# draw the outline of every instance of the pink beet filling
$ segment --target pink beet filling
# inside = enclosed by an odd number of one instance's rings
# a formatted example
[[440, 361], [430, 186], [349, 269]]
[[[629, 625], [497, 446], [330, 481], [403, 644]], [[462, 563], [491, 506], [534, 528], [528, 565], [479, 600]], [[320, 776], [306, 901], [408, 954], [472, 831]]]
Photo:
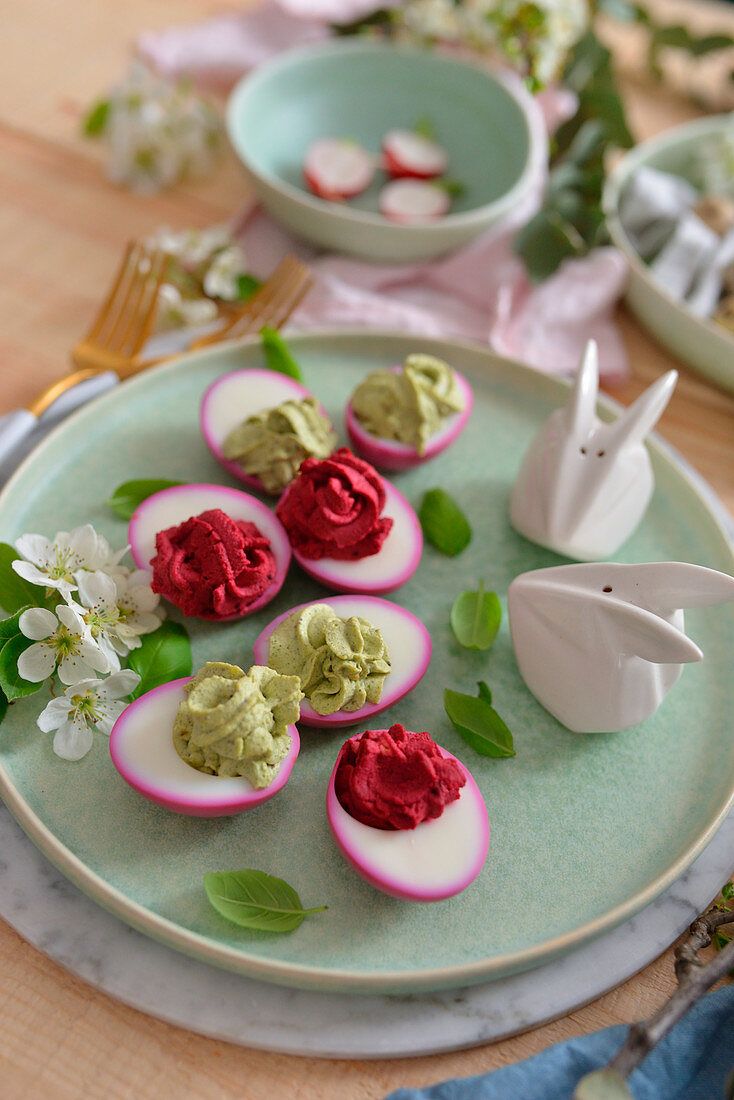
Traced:
[[156, 554], [151, 563], [153, 570], [152, 588], [182, 610], [184, 615], [226, 619], [243, 614], [269, 587], [276, 575], [276, 562], [269, 541], [252, 522], [232, 519], [218, 508], [204, 512], [156, 535]]
[[381, 516], [386, 500], [384, 485], [380, 476], [374, 468], [351, 453], [348, 448], [340, 448], [325, 460], [307, 459], [301, 465], [298, 477], [286, 490], [276, 507], [276, 514], [286, 528], [292, 547], [305, 558], [315, 560], [326, 557], [341, 560], [356, 560], [378, 553], [394, 522], [391, 518]]
[[458, 799], [460, 790], [466, 783], [466, 777], [456, 760], [444, 758], [438, 746], [426, 732], [410, 732], [399, 723], [386, 730], [370, 730], [347, 741], [343, 747], [334, 782], [335, 793], [344, 810], [363, 824], [385, 830], [413, 829], [422, 822], [439, 817], [448, 803]]

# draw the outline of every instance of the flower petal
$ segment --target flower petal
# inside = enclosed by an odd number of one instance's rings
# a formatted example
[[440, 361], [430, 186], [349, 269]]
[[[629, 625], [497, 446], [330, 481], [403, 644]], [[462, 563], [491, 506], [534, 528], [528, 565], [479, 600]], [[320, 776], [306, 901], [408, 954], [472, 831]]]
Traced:
[[48, 575], [29, 562], [17, 559], [11, 562], [11, 566], [18, 575], [30, 583], [35, 584], [42, 585], [46, 587], [51, 586], [51, 581]]
[[90, 572], [80, 571], [76, 576], [80, 598], [84, 606], [88, 608], [94, 607], [111, 608], [116, 606], [117, 594], [117, 587], [114, 580], [101, 571]]
[[53, 672], [56, 665], [56, 651], [54, 647], [40, 642], [36, 642], [23, 652], [18, 659], [18, 673], [25, 680], [36, 683], [46, 680]]
[[67, 720], [58, 729], [54, 738], [53, 747], [55, 754], [66, 760], [75, 761], [81, 759], [91, 748], [93, 741], [93, 735], [88, 726], [77, 721]]
[[69, 700], [65, 698], [53, 698], [46, 706], [37, 719], [37, 725], [44, 732], [50, 732], [58, 728], [66, 719], [72, 706]]
[[40, 567], [45, 566], [53, 555], [52, 545], [48, 539], [38, 534], [25, 534], [16, 540], [15, 547], [20, 555]]
[[138, 685], [141, 679], [140, 675], [129, 669], [124, 669], [115, 673], [102, 682], [98, 692], [99, 697], [105, 700], [111, 700], [123, 698], [130, 694]]
[[30, 608], [21, 614], [18, 621], [18, 625], [22, 634], [35, 641], [46, 639], [56, 631], [58, 626], [58, 620], [52, 612], [43, 608]]

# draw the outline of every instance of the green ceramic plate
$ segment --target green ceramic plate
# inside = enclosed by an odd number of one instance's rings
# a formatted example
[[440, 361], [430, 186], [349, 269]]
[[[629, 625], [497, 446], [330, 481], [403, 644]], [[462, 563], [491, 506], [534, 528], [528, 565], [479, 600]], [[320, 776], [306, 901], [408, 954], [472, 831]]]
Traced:
[[[320, 245], [369, 258], [401, 262], [439, 255], [469, 241], [505, 216], [526, 198], [538, 175], [538, 163], [547, 155], [547, 136], [536, 104], [518, 82], [500, 79], [483, 67], [421, 49], [362, 41], [331, 42], [288, 52], [240, 81], [228, 102], [227, 125], [230, 139], [257, 194], [272, 215], [298, 234]], [[435, 222], [418, 226], [397, 225], [378, 214], [378, 194], [387, 179], [380, 171], [367, 191], [346, 203], [330, 203], [309, 193], [301, 174], [308, 145], [323, 137], [349, 137], [377, 155], [385, 132], [397, 128], [413, 129], [419, 121], [428, 119], [449, 156], [449, 176], [463, 184], [463, 193], [453, 200], [451, 213]]]
[[[53, 756], [50, 737], [37, 730], [38, 696], [15, 704], [0, 731], [0, 794], [29, 836], [72, 881], [126, 922], [184, 952], [243, 974], [292, 986], [360, 992], [428, 990], [477, 982], [541, 963], [628, 918], [675, 880], [706, 844], [727, 812], [734, 790], [731, 657], [734, 626], [732, 607], [698, 609], [687, 614], [688, 630], [706, 653], [706, 661], [689, 667], [652, 720], [618, 735], [575, 736], [556, 723], [523, 687], [512, 652], [506, 619], [490, 653], [463, 652], [450, 634], [449, 611], [456, 593], [482, 579], [503, 598], [517, 573], [561, 561], [514, 534], [507, 521], [507, 497], [520, 458], [537, 426], [566, 395], [564, 384], [467, 345], [393, 335], [331, 333], [291, 337], [308, 385], [341, 426], [341, 410], [350, 392], [371, 368], [394, 364], [418, 348], [447, 358], [470, 379], [477, 399], [469, 427], [451, 449], [425, 466], [395, 477], [396, 485], [416, 505], [427, 488], [444, 486], [472, 518], [474, 540], [458, 558], [448, 560], [428, 546], [415, 577], [393, 595], [428, 625], [435, 645], [431, 665], [419, 688], [384, 714], [384, 720], [428, 731], [468, 765], [485, 794], [492, 829], [489, 858], [480, 878], [458, 897], [426, 906], [401, 902], [370, 889], [343, 861], [328, 831], [324, 809], [327, 780], [345, 733], [303, 730], [301, 756], [286, 789], [271, 801], [240, 817], [206, 820], [182, 817], [150, 804], [125, 784], [112, 766], [105, 737], [97, 735], [90, 755], [72, 765]], [[0, 498], [0, 538], [11, 541], [25, 530], [50, 535], [89, 520], [116, 545], [124, 544], [127, 526], [102, 504], [124, 479], [152, 476], [229, 482], [198, 435], [198, 404], [207, 385], [224, 370], [265, 365], [257, 342], [205, 351], [141, 375], [73, 416], [30, 457]], [[652, 445], [657, 485], [650, 511], [619, 560], [681, 559], [732, 571], [732, 557], [724, 535], [703, 496], [665, 447]], [[290, 936], [249, 933], [225, 922], [209, 905], [201, 882], [206, 871], [257, 867], [292, 882], [306, 905], [329, 905]], [[443, 688], [473, 691], [479, 678], [489, 681], [497, 708], [515, 733], [517, 757], [498, 761], [479, 757], [455, 734], [442, 709]], [[208, 658], [250, 664], [252, 642], [268, 620], [291, 606], [327, 593], [294, 569], [278, 599], [250, 620], [220, 626], [189, 621], [197, 664]]]
[[604, 206], [613, 243], [625, 254], [631, 268], [625, 300], [649, 332], [674, 354], [707, 378], [734, 393], [734, 334], [714, 321], [697, 316], [683, 303], [671, 296], [655, 278], [632, 244], [619, 217], [619, 201], [626, 184], [637, 169], [644, 166], [690, 178], [704, 143], [733, 130], [731, 115], [723, 115], [699, 119], [674, 128], [634, 148], [619, 161], [605, 188]]

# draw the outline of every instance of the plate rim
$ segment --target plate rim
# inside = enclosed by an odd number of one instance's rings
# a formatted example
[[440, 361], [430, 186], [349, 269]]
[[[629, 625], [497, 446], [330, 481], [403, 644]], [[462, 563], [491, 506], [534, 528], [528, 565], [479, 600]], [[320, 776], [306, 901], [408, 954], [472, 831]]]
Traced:
[[[357, 974], [352, 971], [252, 957], [240, 948], [232, 948], [147, 910], [97, 874], [63, 844], [30, 807], [6, 773], [0, 749], [0, 797], [25, 833], [52, 863], [92, 900], [141, 932], [188, 955], [230, 971], [275, 984], [318, 991], [360, 994], [433, 991], [475, 984], [539, 966], [613, 928], [640, 911], [675, 881], [705, 848], [734, 805], [734, 783], [723, 805], [696, 840], [669, 868], [621, 904], [571, 930], [532, 947], [465, 964], [439, 967], [417, 972], [396, 970]], [[433, 348], [435, 353], [456, 347], [487, 360], [504, 373], [519, 372], [536, 392], [545, 389], [553, 397], [564, 396], [572, 385], [567, 379], [541, 371], [498, 354], [479, 342], [384, 330], [325, 328], [287, 334], [290, 342], [312, 344], [359, 341], [377, 344], [391, 342], [413, 347], [417, 341]], [[705, 510], [734, 571], [734, 550], [728, 532], [728, 512], [713, 490], [679, 453], [654, 432], [647, 439], [649, 447], [681, 478]], [[117, 399], [121, 390], [117, 387], [77, 410], [55, 428], [19, 466], [0, 493], [0, 511], [16, 483], [71, 422], [78, 423]], [[227, 359], [234, 349], [260, 345], [258, 335], [177, 356], [175, 360], [149, 369], [158, 375], [196, 368], [198, 360]], [[599, 394], [598, 411], [618, 415], [623, 406], [605, 394]], [[144, 383], [147, 370], [125, 382], [125, 392]]]

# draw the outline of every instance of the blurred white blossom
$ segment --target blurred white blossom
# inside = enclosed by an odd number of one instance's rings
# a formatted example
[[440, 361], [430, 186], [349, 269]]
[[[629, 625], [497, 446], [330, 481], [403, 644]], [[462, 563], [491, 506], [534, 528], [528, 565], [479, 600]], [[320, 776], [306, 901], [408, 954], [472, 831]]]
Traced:
[[222, 123], [218, 112], [184, 80], [170, 81], [156, 75], [139, 61], [134, 61], [125, 79], [111, 91], [109, 97], [96, 105], [87, 117], [86, 134], [102, 137], [108, 148], [107, 174], [113, 182], [126, 185], [137, 191], [151, 193], [173, 184], [184, 177], [204, 175], [210, 168], [222, 144]]

